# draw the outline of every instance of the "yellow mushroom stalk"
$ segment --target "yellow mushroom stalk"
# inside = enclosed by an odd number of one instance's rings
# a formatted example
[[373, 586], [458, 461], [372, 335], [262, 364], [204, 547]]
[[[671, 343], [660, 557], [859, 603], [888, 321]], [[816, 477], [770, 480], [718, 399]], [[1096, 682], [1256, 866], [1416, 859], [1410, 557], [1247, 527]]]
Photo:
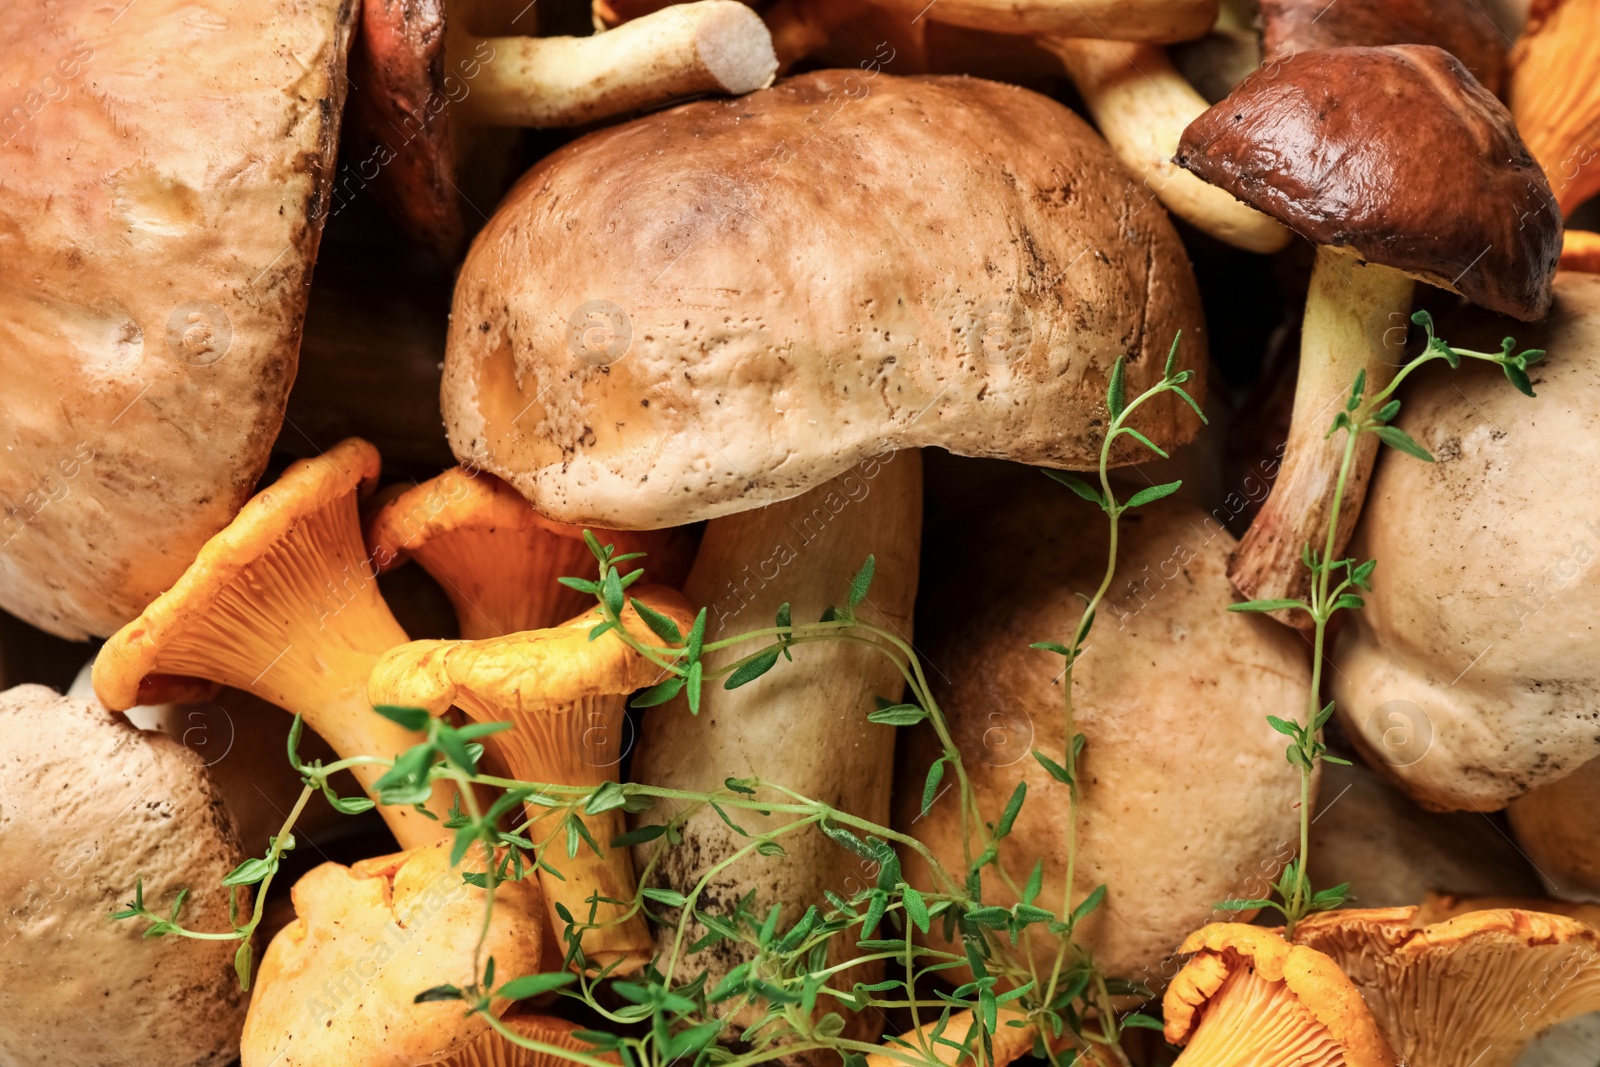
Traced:
[[1187, 937], [1179, 951], [1194, 954], [1169, 985], [1163, 1002], [1166, 1040], [1185, 1047], [1173, 1067], [1238, 1067], [1245, 1064], [1278, 1067], [1399, 1067], [1400, 1062], [1363, 1002], [1360, 992], [1329, 956], [1302, 945], [1291, 945], [1272, 930], [1236, 923], [1219, 923], [1204, 927]]
[[[367, 675], [383, 653], [408, 639], [380, 595], [362, 541], [357, 509], [358, 498], [374, 486], [380, 466], [378, 452], [365, 441], [350, 438], [317, 458], [293, 463], [277, 482], [251, 499], [228, 527], [209, 540], [178, 582], [104, 644], [91, 671], [94, 690], [105, 706], [120, 711], [148, 701], [141, 696], [172, 675], [204, 679], [246, 691], [296, 713], [342, 757], [397, 755], [425, 738], [375, 714], [366, 701]], [[409, 807], [380, 806], [379, 811], [403, 847], [425, 843], [440, 835], [439, 825]], [[455, 790], [440, 782], [426, 806], [440, 818], [447, 817]], [[384, 767], [357, 766], [353, 774], [369, 792]]]
[[[453, 468], [389, 500], [368, 523], [367, 542], [374, 563], [383, 571], [412, 558], [437, 580], [453, 604], [463, 639], [476, 640], [559, 625], [592, 604], [593, 597], [558, 584], [559, 577], [590, 574], [595, 565], [580, 528], [543, 519], [512, 487], [487, 472]], [[629, 532], [594, 531], [602, 542], [616, 545], [619, 555], [644, 551], [651, 579], [673, 585], [682, 580], [694, 553], [694, 535], [685, 527], [665, 530]]]
[[1410, 1067], [1512, 1067], [1533, 1037], [1550, 1026], [1600, 1008], [1600, 931], [1575, 917], [1511, 908], [1474, 911], [1440, 922], [1420, 926], [1417, 907], [1331, 911], [1301, 921], [1295, 939], [1332, 957], [1360, 990], [1379, 1025]]
[[1117, 157], [1170, 212], [1220, 240], [1251, 252], [1272, 253], [1286, 247], [1292, 232], [1277, 221], [1173, 163], [1183, 130], [1211, 106], [1176, 69], [1163, 48], [1158, 45], [1084, 37], [1078, 38], [1043, 38], [1039, 43], [1062, 61], [1101, 133]]
[[[513, 729], [492, 736], [498, 755], [517, 778], [536, 783], [592, 787], [617, 777], [616, 765], [624, 755], [625, 708], [628, 694], [662, 679], [664, 672], [613, 634], [588, 638], [600, 615], [592, 609], [561, 626], [478, 641], [420, 641], [398, 647], [384, 656], [372, 673], [368, 694], [373, 703], [423, 707], [438, 715], [453, 707], [478, 722], [511, 722]], [[560, 933], [569, 927], [563, 910], [579, 924], [594, 922], [598, 928], [582, 932], [583, 958], [601, 965], [623, 959], [625, 969], [649, 960], [654, 942], [641, 914], [628, 914], [637, 887], [629, 849], [610, 846], [625, 830], [622, 809], [576, 816], [598, 850], [584, 843], [570, 856], [563, 826], [543, 818], [551, 808], [530, 802], [531, 839], [552, 841], [542, 858], [560, 877], [541, 869], [540, 877], [553, 928]], [[693, 619], [681, 596], [661, 586], [632, 590], [632, 596], [687, 631]], [[660, 643], [630, 605], [622, 615], [629, 632], [651, 645]], [[590, 904], [595, 894], [624, 904]]]

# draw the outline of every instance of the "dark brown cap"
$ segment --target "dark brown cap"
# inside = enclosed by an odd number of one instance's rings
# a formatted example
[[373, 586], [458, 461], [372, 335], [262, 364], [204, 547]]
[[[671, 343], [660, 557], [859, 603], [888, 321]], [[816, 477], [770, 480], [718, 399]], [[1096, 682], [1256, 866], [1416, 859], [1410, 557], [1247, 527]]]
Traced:
[[1318, 245], [1340, 247], [1460, 294], [1486, 308], [1527, 321], [1544, 316], [1551, 304], [1551, 282], [1561, 252], [1563, 221], [1544, 175], [1521, 141], [1509, 112], [1448, 53], [1427, 45], [1380, 48], [1345, 48], [1306, 52], [1251, 74], [1229, 97], [1194, 120], [1181, 137], [1176, 163], [1289, 226]]
[[1267, 66], [1301, 52], [1331, 48], [1415, 44], [1436, 46], [1456, 56], [1491, 92], [1498, 93], [1504, 79], [1507, 42], [1490, 16], [1475, 0], [1327, 0], [1259, 0], [1264, 62]]

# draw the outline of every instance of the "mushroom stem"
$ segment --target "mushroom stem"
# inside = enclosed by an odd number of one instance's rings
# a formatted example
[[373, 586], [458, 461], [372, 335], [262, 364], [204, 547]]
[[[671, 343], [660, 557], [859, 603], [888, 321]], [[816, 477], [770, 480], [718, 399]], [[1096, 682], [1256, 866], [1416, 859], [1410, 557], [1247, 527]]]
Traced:
[[1054, 37], [1039, 42], [1059, 58], [1080, 92], [1095, 123], [1117, 157], [1171, 212], [1226, 243], [1252, 252], [1271, 253], [1285, 247], [1291, 234], [1285, 227], [1221, 189], [1178, 167], [1173, 161], [1184, 128], [1211, 106], [1175, 68], [1163, 48], [1155, 45], [1098, 39]]
[[[931, 16], [946, 24], [996, 32], [1055, 35], [1169, 43], [1203, 37], [1216, 21], [1219, 0], [939, 0]], [[919, 18], [932, 7], [927, 0], [875, 0], [878, 6]]]
[[[1366, 262], [1350, 251], [1320, 248], [1306, 302], [1295, 400], [1281, 466], [1271, 492], [1230, 562], [1229, 576], [1236, 588], [1250, 599], [1275, 599], [1305, 596], [1311, 576], [1301, 557], [1307, 543], [1323, 547], [1341, 462], [1341, 450], [1326, 439], [1327, 431], [1359, 372], [1366, 371], [1366, 396], [1388, 385], [1403, 354], [1414, 281], [1397, 270]], [[1378, 446], [1376, 437], [1363, 435], [1345, 487], [1333, 555], [1342, 552], [1359, 515]], [[1308, 621], [1301, 611], [1283, 620], [1299, 627]]]
[[737, 0], [700, 0], [661, 10], [591, 37], [477, 37], [465, 34], [451, 38], [452, 68], [461, 70], [469, 85], [461, 106], [468, 121], [485, 125], [548, 127], [580, 125], [687, 96], [710, 92], [743, 94], [770, 84], [777, 67], [770, 36], [758, 14]]
[[[699, 792], [722, 790], [727, 777], [756, 777], [880, 823], [888, 821], [895, 730], [867, 721], [875, 698], [896, 699], [903, 679], [891, 659], [854, 641], [807, 644], [758, 680], [733, 690], [707, 685], [693, 717], [681, 698], [645, 717], [632, 775], [641, 782]], [[875, 579], [860, 612], [863, 619], [909, 639], [918, 565], [921, 518], [920, 453], [907, 450], [871, 460], [801, 496], [710, 522], [684, 592], [690, 603], [708, 606], [707, 643], [771, 625], [777, 610], [787, 602], [796, 621], [817, 619], [830, 604], [841, 604], [852, 578], [870, 552], [876, 559]], [[750, 854], [711, 876], [701, 899], [737, 900], [754, 890], [757, 910], [782, 902], [788, 923], [828, 891], [848, 896], [875, 877], [813, 826], [783, 836], [786, 858]], [[750, 845], [708, 807], [691, 812], [682, 826], [682, 844], [668, 851], [654, 869], [652, 881], [688, 895], [709, 870]], [[689, 957], [686, 949], [696, 936], [692, 930], [680, 943], [673, 925], [661, 928], [658, 968], [686, 977], [709, 966], [712, 986], [742, 958], [726, 947]], [[737, 821], [752, 834], [777, 830], [792, 818], [741, 812]], [[706, 657], [708, 672], [760, 648], [741, 644]], [[845, 971], [851, 981], [872, 981], [873, 965]], [[827, 965], [843, 963], [854, 951], [834, 946]], [[641, 869], [655, 849], [640, 845]], [[641, 814], [644, 821], [658, 821], [666, 812]]]
[[823, 47], [837, 29], [862, 15], [864, 10], [858, 0], [778, 0], [765, 11], [765, 21], [771, 34], [779, 72], [787, 71], [793, 64]]

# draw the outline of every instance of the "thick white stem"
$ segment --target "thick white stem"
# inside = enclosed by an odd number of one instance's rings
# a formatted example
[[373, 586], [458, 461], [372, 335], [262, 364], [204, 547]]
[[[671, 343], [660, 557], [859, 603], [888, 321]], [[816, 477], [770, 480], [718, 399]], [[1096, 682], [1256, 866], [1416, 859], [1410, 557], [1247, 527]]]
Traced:
[[1285, 247], [1291, 235], [1286, 228], [1217, 187], [1178, 167], [1172, 160], [1184, 128], [1210, 106], [1180, 74], [1160, 46], [1086, 38], [1047, 38], [1040, 43], [1059, 57], [1080, 92], [1095, 123], [1117, 157], [1170, 212], [1222, 241], [1252, 252], [1271, 253]]
[[[1309, 573], [1301, 558], [1307, 542], [1322, 551], [1343, 451], [1341, 440], [1327, 440], [1326, 433], [1350, 392], [1357, 373], [1365, 369], [1367, 397], [1388, 384], [1403, 357], [1414, 283], [1409, 276], [1383, 266], [1366, 263], [1349, 251], [1320, 248], [1306, 303], [1299, 370], [1290, 429], [1273, 489], [1230, 562], [1229, 577], [1240, 592], [1253, 599], [1303, 597], [1309, 588]], [[1378, 446], [1377, 438], [1367, 434], [1361, 442], [1344, 493], [1334, 553], [1341, 553], [1359, 515]], [[1304, 625], [1304, 612], [1287, 621]]]
[[451, 40], [452, 68], [461, 70], [466, 93], [460, 104], [469, 122], [485, 125], [548, 127], [579, 125], [703, 93], [743, 94], [771, 84], [777, 65], [771, 38], [761, 18], [738, 0], [700, 0], [667, 8], [590, 37], [461, 37]]

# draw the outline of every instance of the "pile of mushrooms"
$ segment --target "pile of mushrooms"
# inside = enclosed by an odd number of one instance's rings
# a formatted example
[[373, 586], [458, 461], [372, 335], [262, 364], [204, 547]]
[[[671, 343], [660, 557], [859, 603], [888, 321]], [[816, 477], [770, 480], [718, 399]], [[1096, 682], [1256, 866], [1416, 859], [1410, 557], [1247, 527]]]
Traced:
[[[294, 0], [22, 0], [0, 87], [0, 681], [0, 1062], [152, 1067], [591, 1067], [733, 1062], [812, 1067], [1005, 1067], [1031, 1056], [1108, 1067], [1594, 1067], [1600, 1047], [1600, 469], [1591, 384], [1600, 351], [1600, 0], [1393, 0]], [[1362, 437], [1345, 472], [1334, 422], [1437, 337], [1475, 353], [1545, 352], [1523, 371], [1452, 357], [1405, 377], [1389, 444]], [[1375, 565], [1325, 634], [1297, 608], [1322, 547]], [[1273, 909], [1274, 880], [1299, 868], [1323, 891], [1309, 915]], [[1303, 781], [1283, 736], [1321, 706], [1319, 763]], [[1003, 912], [1019, 971], [987, 973], [982, 915]], [[1277, 455], [1260, 484], [1236, 444], [1266, 434]], [[810, 937], [803, 989], [774, 960]], [[424, 745], [441, 766], [395, 785]]]

